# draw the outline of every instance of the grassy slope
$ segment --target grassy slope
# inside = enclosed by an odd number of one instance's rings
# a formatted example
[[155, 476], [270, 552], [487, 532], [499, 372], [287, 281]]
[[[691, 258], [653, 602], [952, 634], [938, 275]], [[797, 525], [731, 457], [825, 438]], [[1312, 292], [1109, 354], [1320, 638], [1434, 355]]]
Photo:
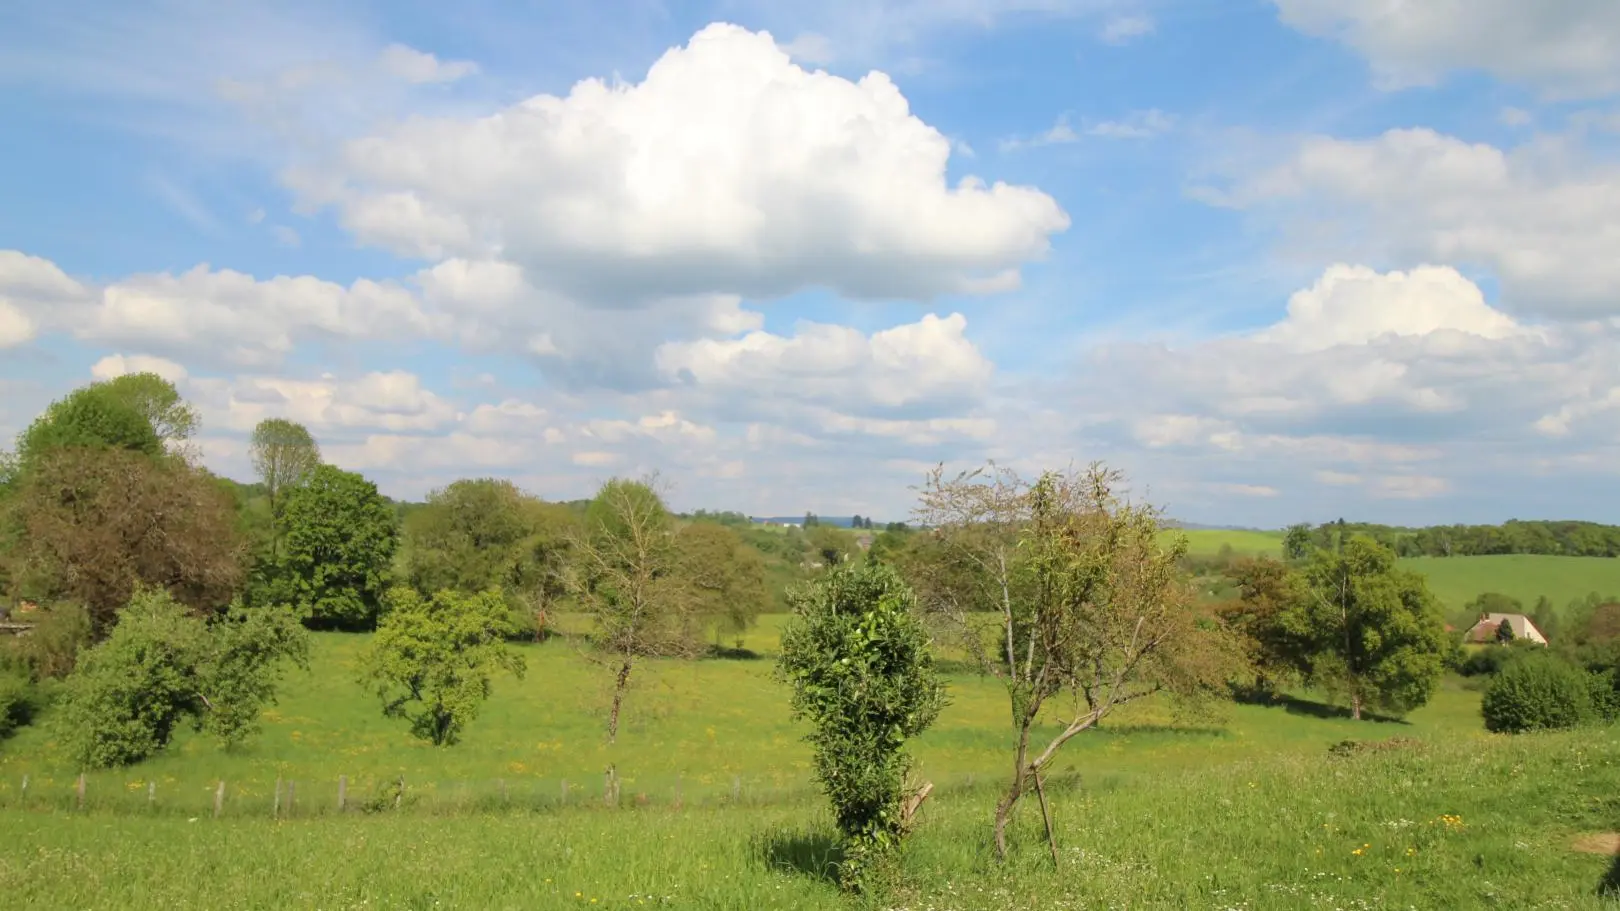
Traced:
[[[1507, 555], [1497, 556], [1431, 557], [1403, 558], [1399, 565], [1425, 574], [1431, 589], [1451, 613], [1484, 592], [1497, 592], [1519, 599], [1529, 611], [1539, 596], [1546, 595], [1560, 610], [1569, 602], [1595, 591], [1605, 595], [1620, 595], [1620, 560], [1542, 555]], [[1188, 537], [1190, 554], [1213, 557], [1226, 544], [1238, 555], [1279, 555], [1282, 537], [1280, 532], [1196, 530], [1181, 532]]]
[[[808, 783], [805, 749], [765, 660], [659, 665], [634, 696], [631, 721], [614, 750], [601, 743], [597, 705], [606, 676], [559, 642], [525, 648], [531, 671], [523, 683], [505, 681], [462, 745], [438, 750], [412, 742], [398, 724], [383, 720], [346, 673], [362, 637], [322, 635], [312, 677], [298, 677], [257, 743], [235, 756], [188, 736], [174, 753], [134, 769], [91, 776], [89, 813], [70, 813], [70, 772], [40, 728], [7, 742], [0, 763], [0, 907], [636, 908], [651, 905], [735, 909], [849, 907], [816, 869], [826, 856], [828, 822]], [[920, 772], [942, 783], [904, 865], [909, 884], [894, 905], [907, 908], [1042, 908], [1600, 907], [1593, 893], [1610, 860], [1566, 851], [1571, 836], [1620, 824], [1620, 740], [1613, 729], [1523, 738], [1494, 737], [1480, 730], [1476, 695], [1450, 685], [1406, 723], [1361, 723], [1278, 707], [1232, 706], [1223, 719], [1181, 722], [1149, 706], [1069, 744], [1053, 791], [1064, 852], [1059, 872], [1049, 870], [1034, 814], [1023, 815], [1013, 867], [989, 865], [984, 835], [1009, 745], [1001, 693], [976, 677], [956, 677], [947, 714], [917, 746]], [[419, 803], [395, 815], [333, 815], [333, 786], [339, 773], [351, 775], [351, 796], [363, 796], [374, 781], [404, 772]], [[620, 764], [627, 802], [648, 791], [650, 807], [601, 810], [599, 774], [608, 760]], [[1339, 739], [1415, 737], [1410, 747], [1345, 758], [1329, 757], [1325, 747]], [[276, 775], [298, 780], [299, 816], [275, 822], [269, 818]], [[232, 783], [225, 819], [208, 818], [213, 781], [221, 775]], [[724, 806], [733, 773], [758, 805]], [[577, 783], [569, 809], [554, 809], [563, 776]], [[22, 773], [34, 776], [28, 810], [15, 810]], [[685, 810], [671, 808], [675, 773], [684, 773]], [[770, 651], [777, 617], [750, 644]], [[506, 780], [512, 808], [496, 808], [497, 778]], [[157, 804], [144, 802], [147, 780], [157, 781]], [[1443, 813], [1461, 816], [1460, 830], [1436, 821]]]
[[[1014, 832], [1014, 863], [1003, 869], [988, 863], [985, 836], [994, 796], [986, 790], [942, 795], [931, 802], [903, 863], [907, 884], [885, 907], [916, 909], [1094, 908], [1293, 909], [1336, 908], [1603, 908], [1597, 892], [1614, 859], [1569, 851], [1572, 835], [1611, 828], [1620, 820], [1620, 743], [1611, 730], [1423, 745], [1336, 759], [1322, 751], [1157, 775], [1151, 787], [1094, 782], [1086, 789], [1053, 789], [1062, 865], [1053, 871], [1029, 811]], [[676, 811], [655, 808], [447, 816], [422, 825], [384, 815], [309, 818], [286, 821], [0, 812], [0, 907], [239, 908], [599, 908], [830, 909], [856, 906], [839, 898], [820, 871], [827, 856], [825, 812], [809, 805]]]
[[1611, 559], [1532, 555], [1505, 555], [1499, 556], [1407, 558], [1401, 564], [1427, 576], [1430, 588], [1451, 608], [1459, 608], [1483, 592], [1497, 592], [1517, 598], [1530, 610], [1539, 595], [1547, 595], [1560, 610], [1570, 601], [1596, 591], [1603, 595], [1620, 594], [1620, 560]]

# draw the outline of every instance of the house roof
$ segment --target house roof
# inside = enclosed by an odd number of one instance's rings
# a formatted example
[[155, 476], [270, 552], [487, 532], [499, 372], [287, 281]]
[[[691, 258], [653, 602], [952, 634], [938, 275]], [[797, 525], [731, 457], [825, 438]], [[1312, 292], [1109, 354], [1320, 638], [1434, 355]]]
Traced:
[[1527, 616], [1517, 613], [1487, 613], [1468, 631], [1467, 638], [1473, 641], [1485, 641], [1493, 638], [1503, 621], [1507, 622], [1515, 638], [1527, 639], [1545, 644], [1546, 638]]

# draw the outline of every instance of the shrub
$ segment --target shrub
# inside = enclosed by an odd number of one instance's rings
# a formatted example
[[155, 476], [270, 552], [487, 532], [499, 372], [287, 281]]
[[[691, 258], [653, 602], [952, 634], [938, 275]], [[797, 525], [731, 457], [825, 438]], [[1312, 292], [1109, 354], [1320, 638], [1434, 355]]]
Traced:
[[1574, 727], [1590, 719], [1593, 715], [1592, 686], [1587, 672], [1565, 660], [1549, 654], [1526, 655], [1507, 664], [1485, 689], [1481, 710], [1487, 729], [1493, 732], [1511, 732]]
[[859, 891], [877, 884], [887, 859], [911, 827], [913, 813], [927, 791], [908, 785], [909, 758], [904, 743], [930, 726], [943, 706], [943, 684], [935, 669], [927, 636], [916, 613], [914, 595], [895, 570], [883, 564], [839, 566], [813, 583], [789, 593], [795, 615], [783, 633], [779, 672], [791, 685], [794, 714], [811, 720], [815, 772], [832, 804], [845, 851], [839, 877], [845, 888]]
[[0, 669], [0, 740], [8, 737], [19, 727], [28, 723], [36, 710], [38, 701], [34, 685], [25, 673], [10, 669]]
[[121, 614], [108, 639], [83, 653], [66, 685], [61, 722], [62, 735], [73, 758], [85, 767], [102, 768], [131, 764], [146, 758], [166, 746], [175, 727], [184, 719], [197, 691], [192, 658], [202, 627], [186, 610], [165, 595], [142, 591]]
[[188, 718], [230, 747], [254, 732], [261, 706], [273, 700], [280, 658], [304, 661], [308, 636], [288, 611], [244, 611], [239, 605], [211, 626], [162, 591], [144, 589], [121, 611], [108, 639], [84, 652], [63, 687], [63, 710], [57, 718], [70, 755], [82, 766], [92, 768], [116, 767], [142, 761], [167, 746], [177, 725]]
[[1492, 644], [1466, 651], [1456, 665], [1457, 672], [1466, 677], [1495, 675], [1500, 672], [1506, 665], [1522, 656], [1545, 647], [1526, 639], [1514, 639], [1508, 644]]
[[89, 612], [79, 604], [63, 603], [41, 610], [32, 616], [37, 617], [29, 635], [17, 639], [16, 648], [17, 658], [35, 680], [65, 678], [73, 670], [80, 650], [90, 643], [92, 636], [92, 626]]

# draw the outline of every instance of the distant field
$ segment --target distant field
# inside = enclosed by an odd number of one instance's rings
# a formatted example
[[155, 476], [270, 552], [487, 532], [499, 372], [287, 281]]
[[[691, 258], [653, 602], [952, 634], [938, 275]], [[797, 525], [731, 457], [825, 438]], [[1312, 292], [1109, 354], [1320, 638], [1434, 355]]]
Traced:
[[1167, 534], [1181, 534], [1186, 536], [1189, 546], [1189, 553], [1194, 556], [1216, 556], [1223, 546], [1230, 546], [1233, 552], [1239, 555], [1281, 555], [1282, 532], [1235, 530], [1178, 530]]
[[1405, 558], [1400, 565], [1425, 574], [1431, 588], [1451, 610], [1459, 609], [1481, 593], [1496, 592], [1519, 599], [1527, 609], [1532, 608], [1538, 596], [1545, 595], [1561, 610], [1569, 602], [1595, 591], [1603, 595], [1620, 595], [1620, 559], [1530, 555]]

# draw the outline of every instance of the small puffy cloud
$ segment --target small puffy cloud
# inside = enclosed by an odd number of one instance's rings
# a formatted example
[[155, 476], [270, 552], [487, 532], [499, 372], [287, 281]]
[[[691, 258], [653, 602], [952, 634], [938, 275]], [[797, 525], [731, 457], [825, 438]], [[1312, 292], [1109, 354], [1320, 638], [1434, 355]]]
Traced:
[[144, 355], [132, 355], [114, 354], [102, 358], [92, 365], [90, 371], [94, 379], [101, 381], [109, 380], [120, 376], [138, 373], [153, 373], [173, 383], [182, 383], [189, 375], [185, 367], [171, 360]]
[[977, 399], [993, 373], [993, 366], [964, 335], [967, 320], [958, 313], [944, 318], [930, 313], [918, 322], [883, 330], [868, 336], [848, 327], [803, 322], [790, 338], [758, 331], [730, 340], [709, 339], [664, 345], [657, 351], [657, 364], [666, 376], [709, 392], [721, 392], [750, 400], [771, 402], [795, 401], [847, 410], [906, 411], [958, 408]]
[[1620, 314], [1620, 258], [1612, 253], [1620, 243], [1620, 166], [1578, 156], [1557, 140], [1541, 139], [1507, 151], [1482, 143], [1470, 143], [1426, 129], [1397, 129], [1364, 141], [1311, 136], [1290, 147], [1280, 163], [1236, 170], [1228, 187], [1199, 191], [1206, 201], [1249, 211], [1274, 221], [1295, 245], [1320, 241], [1322, 249], [1360, 249], [1366, 256], [1408, 265], [1439, 262], [1490, 269], [1502, 283], [1504, 306], [1516, 312], [1571, 318]]
[[478, 65], [468, 61], [441, 61], [433, 54], [424, 52], [396, 43], [385, 48], [378, 58], [378, 65], [389, 75], [413, 84], [444, 83], [455, 81], [478, 72]]
[[1511, 127], [1522, 127], [1531, 124], [1535, 118], [1530, 112], [1518, 107], [1507, 106], [1499, 112], [1498, 119], [1503, 125]]
[[565, 98], [540, 94], [484, 118], [416, 117], [344, 144], [336, 163], [294, 171], [289, 180], [307, 203], [331, 205], [360, 240], [427, 258], [503, 259], [523, 267], [532, 282], [574, 300], [611, 305], [708, 294], [772, 297], [821, 286], [850, 297], [911, 298], [1002, 290], [1018, 285], [1020, 265], [1046, 254], [1051, 234], [1067, 229], [1069, 218], [1051, 197], [1033, 188], [965, 178], [952, 187], [945, 179], [951, 141], [913, 115], [895, 83], [876, 71], [855, 82], [798, 67], [769, 34], [715, 23], [661, 57], [638, 84], [581, 81]]
[[1598, 96], [1620, 91], [1620, 6], [1608, 0], [1424, 0], [1420, 2], [1373, 2], [1369, 0], [1275, 0], [1282, 22], [1305, 33], [1338, 40], [1366, 56], [1380, 85], [1388, 89], [1434, 84], [1449, 70], [1481, 70], [1507, 81], [1523, 83], [1559, 96]]

